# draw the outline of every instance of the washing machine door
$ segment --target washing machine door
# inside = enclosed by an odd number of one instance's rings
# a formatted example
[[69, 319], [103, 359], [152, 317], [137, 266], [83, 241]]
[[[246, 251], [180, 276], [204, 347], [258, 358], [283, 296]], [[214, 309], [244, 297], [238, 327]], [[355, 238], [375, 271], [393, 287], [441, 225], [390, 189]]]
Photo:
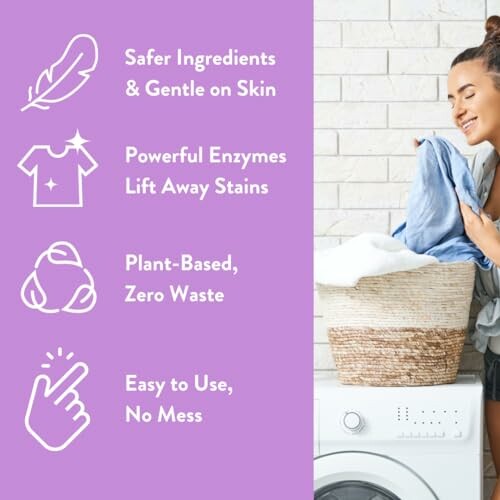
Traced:
[[362, 481], [344, 481], [329, 485], [315, 492], [314, 500], [318, 500], [403, 500], [401, 499], [390, 492], [379, 486]]
[[408, 467], [400, 462], [387, 456], [365, 452], [338, 452], [316, 458], [314, 465], [314, 500], [440, 500], [437, 496], [423, 478], [422, 478]]

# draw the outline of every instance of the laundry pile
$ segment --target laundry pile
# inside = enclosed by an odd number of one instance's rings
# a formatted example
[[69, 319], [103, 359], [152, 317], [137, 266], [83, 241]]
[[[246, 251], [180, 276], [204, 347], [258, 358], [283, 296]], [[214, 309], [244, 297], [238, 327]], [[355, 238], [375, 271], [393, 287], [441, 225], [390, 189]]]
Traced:
[[363, 233], [351, 239], [344, 244], [337, 247], [317, 252], [315, 258], [315, 279], [316, 283], [341, 287], [354, 287], [361, 278], [414, 269], [433, 263], [438, 262], [438, 258], [428, 255], [420, 255], [408, 249], [405, 244], [390, 236], [380, 233]]

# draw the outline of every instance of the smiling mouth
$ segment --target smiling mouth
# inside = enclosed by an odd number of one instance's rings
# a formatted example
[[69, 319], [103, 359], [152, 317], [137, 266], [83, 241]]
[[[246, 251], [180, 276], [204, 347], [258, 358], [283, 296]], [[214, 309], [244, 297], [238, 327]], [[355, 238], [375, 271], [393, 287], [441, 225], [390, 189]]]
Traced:
[[471, 128], [474, 124], [477, 118], [477, 117], [470, 119], [461, 124], [462, 131], [466, 134], [470, 131]]

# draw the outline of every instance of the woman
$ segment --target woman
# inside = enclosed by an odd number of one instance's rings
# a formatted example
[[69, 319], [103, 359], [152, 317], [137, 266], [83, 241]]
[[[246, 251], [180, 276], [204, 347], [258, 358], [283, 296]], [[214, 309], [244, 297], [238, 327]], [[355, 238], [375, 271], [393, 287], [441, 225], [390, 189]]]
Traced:
[[[479, 195], [484, 207], [478, 216], [467, 205], [460, 203], [466, 233], [469, 237], [495, 265], [491, 271], [479, 271], [478, 279], [476, 283], [476, 295], [479, 288], [500, 306], [500, 198], [500, 173], [496, 176], [500, 159], [500, 16], [491, 16], [486, 23], [486, 36], [481, 46], [467, 49], [456, 57], [452, 63], [448, 78], [448, 98], [452, 107], [452, 116], [455, 124], [465, 135], [469, 145], [474, 145], [487, 140], [494, 148], [486, 155], [478, 153], [474, 159], [472, 169]], [[500, 474], [500, 336], [495, 336], [496, 331], [500, 335], [500, 317], [495, 317], [491, 325], [493, 336], [481, 338], [486, 350], [485, 357], [485, 376], [486, 422], [493, 459], [498, 478]], [[492, 500], [500, 500], [500, 477], [497, 481]]]

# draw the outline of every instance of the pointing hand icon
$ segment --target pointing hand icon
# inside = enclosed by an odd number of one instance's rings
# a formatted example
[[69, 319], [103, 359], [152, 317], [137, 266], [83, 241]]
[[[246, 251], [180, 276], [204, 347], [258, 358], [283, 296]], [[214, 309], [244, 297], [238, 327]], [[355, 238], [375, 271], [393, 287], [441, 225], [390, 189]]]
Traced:
[[78, 385], [89, 373], [88, 367], [85, 363], [77, 362], [57, 380], [54, 384], [47, 374], [39, 374], [34, 381], [25, 417], [25, 426], [29, 433], [47, 450], [56, 452], [64, 450], [90, 423], [90, 417], [83, 404], [76, 389]]

